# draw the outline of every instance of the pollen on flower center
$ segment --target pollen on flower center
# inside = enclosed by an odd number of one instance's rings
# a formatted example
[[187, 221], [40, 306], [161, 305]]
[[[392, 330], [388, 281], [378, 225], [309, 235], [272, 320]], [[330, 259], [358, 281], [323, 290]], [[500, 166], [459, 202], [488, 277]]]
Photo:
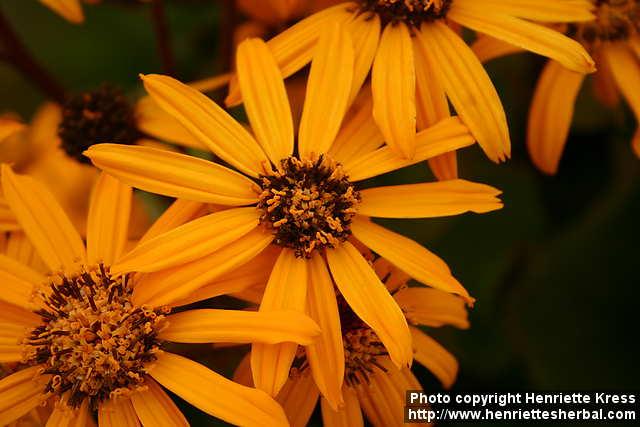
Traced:
[[576, 39], [589, 48], [601, 42], [623, 40], [625, 40], [636, 34], [640, 33], [640, 1], [636, 0], [600, 0], [596, 2], [596, 20], [578, 24], [573, 24], [570, 28], [570, 34], [573, 34]]
[[275, 235], [274, 244], [293, 249], [298, 257], [309, 257], [314, 250], [334, 246], [348, 238], [350, 234], [350, 224], [355, 212], [355, 207], [360, 199], [359, 193], [344, 173], [341, 166], [324, 156], [313, 159], [301, 160], [293, 156], [282, 160], [279, 169], [260, 176], [261, 193], [259, 197], [258, 207], [261, 211], [261, 220]]
[[422, 22], [428, 22], [445, 17], [450, 7], [453, 0], [361, 0], [361, 12], [372, 12], [378, 14], [384, 23], [404, 22], [414, 27], [419, 27]]
[[42, 301], [44, 307], [36, 312], [42, 317], [43, 323], [32, 330], [26, 341], [26, 361], [31, 364], [40, 364], [44, 367], [42, 373], [52, 375], [46, 386], [45, 392], [68, 396], [66, 403], [72, 407], [77, 407], [87, 398], [92, 408], [96, 408], [99, 402], [119, 394], [125, 394], [142, 386], [146, 363], [154, 361], [160, 344], [157, 335], [164, 322], [164, 315], [170, 310], [135, 306], [131, 302], [132, 289], [127, 276], [112, 277], [107, 266], [101, 265], [86, 268], [78, 274], [71, 276], [54, 276], [49, 283], [36, 292], [36, 297]]
[[120, 90], [108, 85], [104, 85], [95, 91], [82, 93], [71, 97], [63, 104], [63, 117], [58, 129], [58, 134], [62, 142], [62, 147], [69, 156], [83, 163], [89, 164], [90, 160], [81, 153], [94, 144], [101, 143], [133, 144], [139, 137], [139, 133], [136, 127], [134, 112], [129, 102]]

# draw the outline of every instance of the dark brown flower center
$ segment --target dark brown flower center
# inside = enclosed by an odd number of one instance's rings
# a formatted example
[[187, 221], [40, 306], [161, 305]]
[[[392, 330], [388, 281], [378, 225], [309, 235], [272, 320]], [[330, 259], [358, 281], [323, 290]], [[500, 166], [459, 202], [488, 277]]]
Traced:
[[355, 212], [355, 207], [360, 199], [359, 193], [344, 173], [341, 166], [322, 155], [318, 159], [302, 160], [292, 157], [282, 160], [279, 169], [268, 174], [260, 176], [260, 193], [258, 207], [262, 211], [261, 220], [275, 235], [274, 244], [293, 249], [298, 257], [309, 257], [313, 251], [327, 247], [331, 248], [348, 238], [351, 233], [349, 227]]
[[596, 20], [572, 25], [571, 24], [569, 32], [579, 41], [588, 48], [592, 48], [601, 42], [626, 40], [640, 32], [640, 2], [637, 0], [598, 0], [596, 3]]
[[95, 91], [82, 93], [69, 98], [63, 105], [63, 116], [58, 131], [62, 143], [62, 147], [69, 156], [83, 163], [91, 163], [82, 153], [94, 144], [103, 143], [133, 144], [139, 137], [133, 109], [129, 102], [120, 90], [108, 85], [104, 85]]
[[378, 14], [384, 23], [404, 22], [408, 25], [418, 28], [422, 22], [428, 22], [445, 17], [450, 7], [453, 0], [361, 0], [361, 12], [372, 12]]
[[146, 364], [155, 360], [160, 344], [157, 335], [168, 309], [155, 309], [133, 305], [131, 301], [132, 289], [127, 276], [112, 277], [107, 266], [101, 265], [91, 267], [85, 267], [82, 272], [72, 276], [54, 276], [50, 283], [36, 293], [36, 298], [40, 299], [44, 308], [36, 312], [42, 317], [43, 323], [32, 330], [26, 341], [27, 346], [26, 359], [29, 364], [43, 364], [43, 374], [50, 374], [51, 378], [46, 386], [45, 392], [68, 396], [67, 405], [77, 407], [87, 398], [92, 408], [96, 408], [98, 403], [116, 395], [129, 393], [143, 384]]

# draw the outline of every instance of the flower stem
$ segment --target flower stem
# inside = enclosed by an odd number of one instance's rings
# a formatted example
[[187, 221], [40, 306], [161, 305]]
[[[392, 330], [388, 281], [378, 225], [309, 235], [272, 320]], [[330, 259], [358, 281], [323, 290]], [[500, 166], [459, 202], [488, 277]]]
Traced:
[[3, 50], [0, 59], [5, 61], [11, 64], [25, 76], [46, 95], [57, 102], [63, 102], [65, 98], [65, 91], [58, 81], [42, 66], [36, 60], [27, 49], [2, 12], [0, 10], [0, 44]]
[[170, 33], [165, 11], [163, 0], [152, 0], [151, 5], [151, 9], [153, 26], [156, 38], [157, 47], [161, 58], [163, 71], [165, 74], [173, 76], [175, 75], [175, 62], [172, 48], [170, 42]]

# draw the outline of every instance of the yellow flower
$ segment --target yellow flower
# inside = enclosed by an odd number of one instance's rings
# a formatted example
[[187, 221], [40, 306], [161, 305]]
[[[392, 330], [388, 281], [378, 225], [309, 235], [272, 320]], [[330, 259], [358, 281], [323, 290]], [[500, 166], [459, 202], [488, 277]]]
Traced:
[[[135, 187], [160, 194], [234, 207], [193, 221], [143, 243], [112, 267], [112, 271], [156, 272], [135, 288], [140, 301], [162, 305], [181, 299], [215, 279], [222, 272], [248, 262], [272, 243], [281, 249], [268, 281], [259, 310], [293, 309], [303, 311], [307, 305], [335, 319], [338, 314], [308, 290], [309, 281], [329, 268], [348, 305], [373, 329], [388, 350], [392, 361], [399, 367], [412, 363], [411, 333], [401, 310], [356, 248], [347, 239], [351, 235], [419, 281], [473, 301], [442, 260], [413, 241], [369, 221], [366, 217], [405, 218], [427, 218], [472, 212], [483, 213], [501, 208], [498, 189], [462, 180], [361, 189], [358, 182], [473, 143], [467, 128], [456, 118], [450, 118], [416, 135], [416, 154], [412, 161], [398, 157], [379, 137], [369, 111], [352, 116], [339, 131], [350, 95], [353, 72], [354, 51], [347, 32], [337, 25], [323, 32], [311, 68], [303, 113], [296, 139], [282, 76], [267, 45], [260, 39], [245, 40], [237, 52], [238, 74], [253, 135], [205, 95], [169, 77], [154, 75], [142, 76], [145, 87], [154, 100], [208, 146], [214, 154], [240, 172], [206, 160], [151, 148], [105, 144], [94, 145], [85, 154], [100, 168]], [[254, 344], [251, 360], [257, 387], [276, 395], [285, 382], [297, 347], [292, 343], [275, 346]]]
[[[342, 297], [338, 296], [337, 305], [340, 316], [335, 324], [327, 323], [322, 325], [323, 333], [312, 345], [299, 350], [288, 380], [277, 397], [286, 412], [292, 426], [306, 426], [320, 396], [324, 426], [352, 426], [363, 425], [362, 410], [374, 426], [403, 425], [401, 415], [404, 407], [405, 391], [423, 389], [408, 367], [399, 369], [390, 362], [386, 350], [374, 332], [352, 312]], [[434, 327], [449, 325], [465, 329], [469, 326], [463, 300], [448, 293], [423, 287], [407, 287], [408, 276], [382, 258], [378, 258], [373, 263], [374, 269], [402, 310], [411, 326], [414, 354], [417, 361], [432, 371], [445, 388], [451, 388], [457, 375], [458, 364], [454, 356], [422, 331], [418, 326], [423, 325]], [[246, 357], [239, 366], [234, 376], [235, 381], [251, 386], [250, 358]], [[318, 356], [329, 349], [331, 345], [335, 345], [333, 364], [321, 363]], [[322, 324], [323, 318], [317, 316], [316, 321]], [[336, 305], [335, 296], [329, 302]], [[333, 290], [327, 286], [325, 291], [329, 293]], [[331, 283], [330, 276], [325, 279]]]
[[44, 5], [68, 21], [75, 24], [79, 24], [84, 22], [84, 14], [80, 0], [38, 0]]
[[[596, 96], [605, 106], [613, 107], [618, 103], [620, 91], [627, 101], [637, 119], [640, 123], [640, 25], [638, 21], [640, 14], [640, 2], [636, 0], [605, 0], [597, 2], [595, 13], [595, 20], [566, 26], [566, 33], [582, 44], [596, 60], [598, 71], [593, 76], [593, 89]], [[552, 175], [557, 172], [559, 164], [569, 132], [576, 99], [584, 80], [585, 76], [564, 67], [561, 63], [552, 60], [548, 62], [539, 79], [530, 110], [527, 137], [527, 147], [533, 163], [544, 173]], [[474, 50], [482, 60], [486, 61], [519, 51], [506, 47], [501, 41], [488, 37], [482, 37], [474, 44]], [[640, 157], [640, 130], [637, 130], [632, 140], [632, 148], [636, 155]]]
[[[170, 315], [171, 307], [138, 303], [132, 294], [139, 276], [123, 272], [115, 274], [110, 267], [120, 260], [126, 243], [132, 188], [105, 174], [99, 177], [91, 197], [86, 245], [52, 195], [33, 178], [14, 174], [7, 165], [2, 165], [2, 181], [6, 199], [26, 235], [46, 266], [46, 272], [41, 272], [6, 255], [0, 255], [0, 275], [4, 287], [0, 297], [0, 363], [23, 362], [23, 368], [0, 380], [0, 424], [5, 425], [21, 417], [45, 401], [53, 401], [55, 406], [47, 425], [58, 425], [72, 418], [77, 426], [88, 425], [91, 411], [97, 410], [99, 426], [125, 426], [148, 425], [189, 425], [161, 385], [207, 413], [234, 424], [249, 425], [288, 425], [280, 406], [264, 392], [237, 384], [184, 357], [162, 350], [165, 341], [189, 343], [200, 342], [264, 343], [297, 342], [309, 344], [319, 332], [317, 324], [301, 313], [281, 310], [261, 313], [227, 310], [192, 310]], [[165, 218], [161, 228], [170, 224]]]
[[[360, 0], [328, 8], [305, 19], [267, 42], [284, 76], [290, 76], [310, 62], [319, 34], [331, 23], [346, 23], [355, 48], [354, 71], [350, 97], [354, 98], [370, 71], [374, 104], [373, 113], [387, 143], [406, 158], [412, 159], [416, 152], [415, 129], [421, 130], [449, 115], [448, 99], [488, 156], [494, 161], [502, 161], [510, 156], [510, 142], [506, 117], [498, 95], [482, 65], [460, 36], [447, 24], [451, 22], [494, 37], [559, 61], [570, 69], [583, 73], [595, 71], [593, 61], [581, 45], [557, 32], [528, 20], [564, 22], [593, 19], [590, 1], [528, 0]], [[239, 88], [233, 84], [227, 101], [228, 105], [237, 105], [241, 100]]]

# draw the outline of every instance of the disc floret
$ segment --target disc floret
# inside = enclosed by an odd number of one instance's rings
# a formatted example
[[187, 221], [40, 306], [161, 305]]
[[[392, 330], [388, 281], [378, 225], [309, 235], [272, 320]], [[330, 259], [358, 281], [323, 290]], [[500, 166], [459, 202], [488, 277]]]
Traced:
[[349, 225], [356, 212], [355, 208], [360, 199], [360, 195], [348, 178], [339, 164], [324, 156], [302, 160], [295, 157], [284, 158], [276, 170], [260, 176], [260, 191], [258, 207], [261, 211], [260, 219], [275, 235], [274, 244], [293, 249], [298, 257], [310, 257], [314, 250], [325, 248], [332, 248], [349, 237], [351, 233]]
[[586, 47], [591, 49], [597, 45], [604, 42], [612, 42], [622, 40], [627, 40], [633, 36], [640, 33], [640, 1], [636, 0], [598, 0], [596, 3], [595, 20], [573, 25], [570, 29], [571, 34]]
[[63, 105], [62, 112], [62, 120], [58, 129], [58, 134], [61, 139], [63, 148], [67, 155], [83, 163], [91, 163], [82, 153], [94, 144], [103, 143], [132, 144], [139, 138], [139, 131], [137, 130], [134, 111], [132, 106], [121, 91], [111, 85], [103, 85], [97, 90], [78, 94], [70, 97]]
[[155, 359], [161, 343], [156, 337], [163, 325], [167, 308], [153, 309], [149, 307], [134, 305], [131, 300], [133, 290], [128, 276], [112, 276], [107, 266], [101, 265], [85, 267], [78, 273], [71, 275], [58, 275], [51, 278], [50, 282], [36, 292], [36, 298], [41, 301], [43, 308], [35, 312], [42, 317], [42, 324], [33, 329], [25, 341], [26, 349], [26, 363], [42, 365], [42, 374], [51, 375], [44, 392], [65, 396], [67, 404], [72, 407], [77, 407], [87, 398], [92, 408], [96, 408], [98, 403], [121, 394], [128, 394], [143, 386], [146, 365]]
[[453, 0], [361, 0], [361, 12], [377, 13], [383, 22], [388, 23], [392, 23], [403, 22], [415, 28], [419, 28], [422, 22], [429, 22], [446, 17], [448, 11]]

